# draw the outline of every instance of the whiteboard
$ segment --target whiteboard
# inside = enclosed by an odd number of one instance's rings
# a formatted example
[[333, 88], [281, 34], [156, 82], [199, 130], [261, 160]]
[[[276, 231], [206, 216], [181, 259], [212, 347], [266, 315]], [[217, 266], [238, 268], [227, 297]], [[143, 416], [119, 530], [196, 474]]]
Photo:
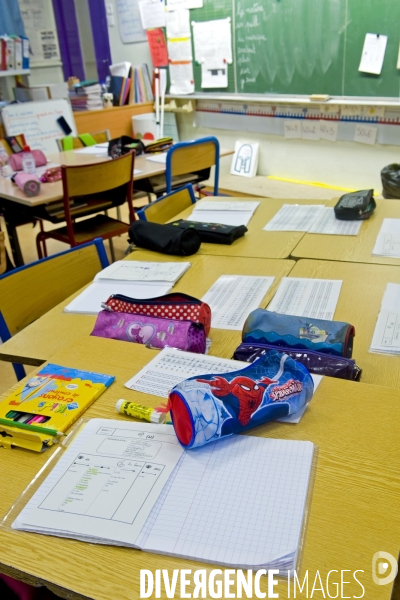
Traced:
[[146, 34], [142, 26], [138, 0], [116, 0], [116, 6], [121, 40], [123, 44], [145, 41], [147, 40]]
[[56, 100], [48, 100], [41, 102], [27, 102], [19, 104], [11, 104], [3, 108], [1, 115], [6, 132], [8, 136], [15, 135], [23, 133], [29, 146], [33, 149], [39, 149], [46, 153], [54, 153], [59, 151], [55, 139], [64, 137], [65, 134], [57, 122], [58, 117], [63, 116], [72, 130], [71, 135], [76, 136], [76, 128], [71, 106], [67, 100], [61, 99]]

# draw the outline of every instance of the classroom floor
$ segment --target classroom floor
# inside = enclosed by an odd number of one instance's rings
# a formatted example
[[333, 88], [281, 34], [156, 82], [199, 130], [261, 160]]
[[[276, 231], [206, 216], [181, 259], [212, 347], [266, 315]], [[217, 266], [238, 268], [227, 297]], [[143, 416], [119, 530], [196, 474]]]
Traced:
[[[329, 190], [301, 185], [284, 183], [277, 181], [269, 181], [268, 186], [268, 196], [280, 198], [284, 197], [289, 198], [303, 199], [337, 197], [343, 193], [336, 190]], [[18, 233], [23, 257], [26, 264], [37, 260], [36, 241], [36, 236], [39, 230], [38, 224], [34, 227], [30, 224], [18, 226]], [[0, 360], [0, 393], [5, 392], [8, 388], [16, 383], [15, 375], [11, 364]], [[113, 238], [115, 256], [116, 260], [120, 260], [124, 258], [124, 253], [128, 246], [127, 240], [127, 236]], [[50, 255], [66, 249], [66, 245], [56, 240], [47, 240], [48, 254]], [[130, 221], [126, 205], [121, 208], [121, 219], [126, 222]], [[137, 208], [146, 204], [146, 199], [133, 202]], [[247, 195], [238, 190], [236, 194], [233, 191], [229, 190], [230, 195], [244, 196]], [[0, 216], [0, 230], [5, 231], [4, 220]], [[111, 217], [117, 218], [115, 209], [108, 212]], [[44, 222], [44, 229], [55, 227], [50, 223]], [[28, 365], [25, 368], [27, 374], [34, 368]], [[6, 245], [10, 256], [11, 254], [9, 244], [6, 238]], [[107, 242], [105, 244], [109, 256], [109, 246]], [[318, 194], [320, 189], [320, 197]]]

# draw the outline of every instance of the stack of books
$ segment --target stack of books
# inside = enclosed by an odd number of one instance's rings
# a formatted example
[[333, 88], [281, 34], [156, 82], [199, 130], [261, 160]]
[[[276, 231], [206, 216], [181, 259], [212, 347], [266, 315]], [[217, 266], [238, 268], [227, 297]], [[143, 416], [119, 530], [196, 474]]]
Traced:
[[74, 85], [69, 91], [69, 97], [73, 111], [97, 110], [102, 108], [101, 87], [97, 81], [83, 81]]

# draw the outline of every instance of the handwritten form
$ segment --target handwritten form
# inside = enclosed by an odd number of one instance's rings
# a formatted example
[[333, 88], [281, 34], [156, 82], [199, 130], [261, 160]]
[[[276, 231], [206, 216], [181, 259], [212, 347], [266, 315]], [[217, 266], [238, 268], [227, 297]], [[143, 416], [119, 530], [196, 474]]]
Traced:
[[116, 6], [119, 28], [121, 40], [124, 44], [136, 42], [145, 41], [146, 36], [141, 23], [138, 0], [116, 0]]
[[204, 201], [196, 204], [194, 209], [188, 219], [200, 222], [213, 223], [236, 226], [241, 225], [247, 225], [259, 204], [259, 202], [222, 202]]
[[386, 35], [372, 34], [374, 33], [367, 33], [365, 37], [359, 69], [359, 71], [373, 74], [380, 75], [382, 69], [388, 38]]
[[377, 238], [372, 254], [376, 255], [392, 257], [400, 257], [400, 219], [396, 219], [384, 218], [379, 232]]
[[189, 262], [176, 263], [172, 262], [163, 262], [129, 261], [123, 260], [115, 262], [96, 275], [95, 281], [102, 279], [113, 279], [148, 282], [153, 281], [158, 281], [175, 283], [190, 266]]
[[202, 299], [205, 302], [210, 305], [212, 314], [212, 321], [211, 326], [218, 329], [241, 330], [249, 313], [256, 308], [258, 308], [263, 298], [271, 286], [275, 278], [270, 276], [268, 277], [248, 276], [224, 275], [219, 277]]
[[321, 319], [332, 320], [337, 304], [342, 284], [342, 280], [315, 279], [284, 277], [274, 297], [268, 306], [268, 310], [279, 313], [299, 316], [310, 317]]
[[143, 29], [157, 28], [161, 27], [165, 27], [166, 23], [165, 12], [165, 5], [164, 0], [143, 0], [139, 2], [139, 7], [142, 24]]
[[381, 308], [376, 325], [370, 349], [371, 352], [400, 354], [400, 284], [388, 283], [382, 301]]
[[164, 398], [168, 398], [169, 391], [176, 385], [193, 376], [216, 373], [225, 373], [241, 369], [247, 366], [250, 363], [181, 351], [170, 348], [164, 348], [160, 353], [126, 383], [124, 387], [141, 392], [158, 396]]
[[46, 533], [96, 542], [105, 539], [124, 545], [134, 545], [137, 537], [163, 488], [182, 455], [183, 451], [171, 426], [146, 424], [137, 422], [123, 422], [119, 420], [92, 419], [85, 426], [82, 432], [71, 444], [50, 474], [14, 522], [12, 528]]

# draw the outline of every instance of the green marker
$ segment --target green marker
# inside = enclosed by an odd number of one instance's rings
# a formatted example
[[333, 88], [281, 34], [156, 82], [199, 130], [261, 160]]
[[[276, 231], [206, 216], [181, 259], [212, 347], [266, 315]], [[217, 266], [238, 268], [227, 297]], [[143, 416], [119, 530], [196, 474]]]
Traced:
[[59, 437], [60, 436], [66, 436], [66, 434], [53, 429], [47, 428], [42, 426], [34, 425], [30, 425], [13, 421], [7, 420], [9, 419], [0, 418], [0, 425], [6, 425], [12, 427], [19, 428], [24, 430], [36, 432], [50, 435]]

